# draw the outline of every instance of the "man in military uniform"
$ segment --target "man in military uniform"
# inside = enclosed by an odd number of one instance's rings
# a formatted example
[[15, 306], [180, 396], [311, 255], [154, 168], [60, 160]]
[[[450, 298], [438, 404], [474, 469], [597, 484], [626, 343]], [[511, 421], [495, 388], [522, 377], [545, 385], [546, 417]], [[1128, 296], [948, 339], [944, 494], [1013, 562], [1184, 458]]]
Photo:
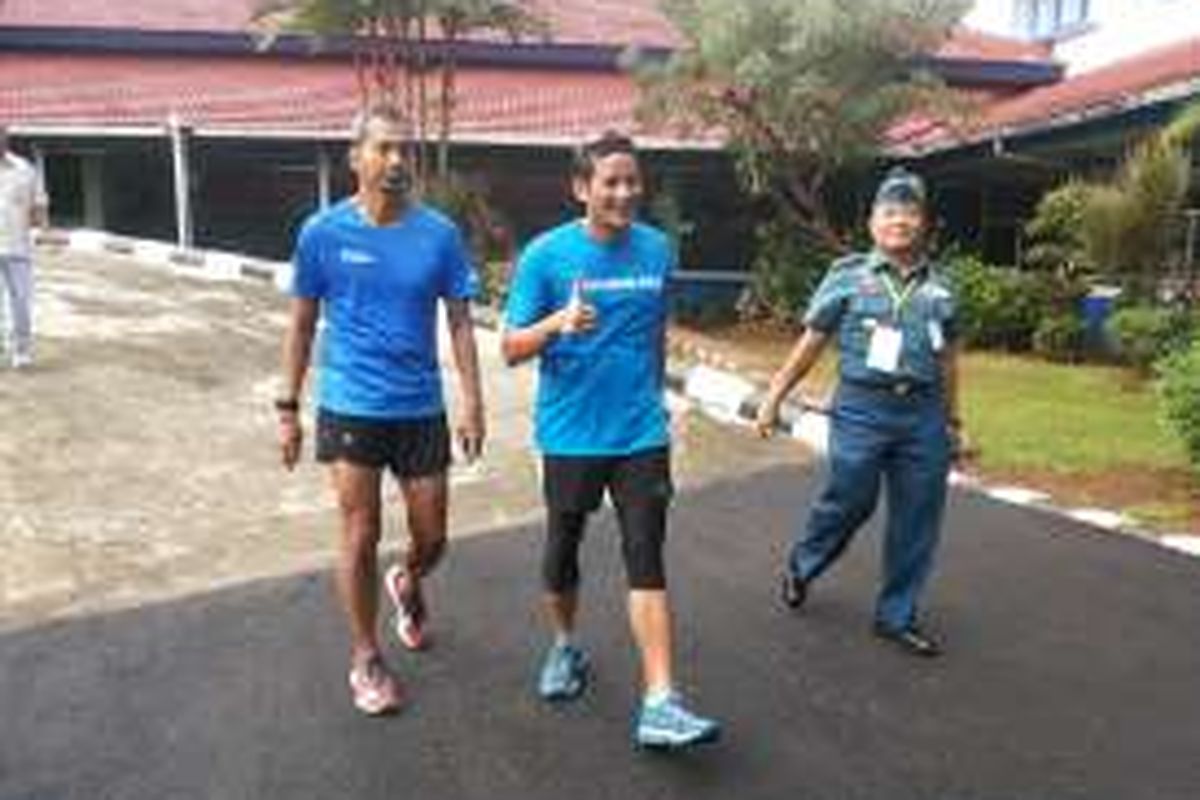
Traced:
[[936, 656], [941, 651], [938, 642], [918, 627], [917, 601], [931, 571], [945, 501], [948, 472], [960, 428], [957, 370], [958, 348], [955, 304], [950, 288], [925, 256], [926, 194], [921, 178], [899, 168], [889, 173], [877, 191], [870, 220], [873, 250], [836, 260], [811, 299], [804, 317], [805, 331], [773, 379], [755, 421], [760, 435], [768, 436], [775, 427], [781, 401], [812, 367], [831, 338], [837, 338], [840, 377], [831, 415], [829, 479], [791, 549], [782, 580], [782, 600], [793, 609], [804, 605], [810, 584], [837, 560], [855, 533], [875, 510], [881, 482], [886, 483], [888, 512], [883, 542], [883, 580], [875, 611], [874, 633], [918, 656]]

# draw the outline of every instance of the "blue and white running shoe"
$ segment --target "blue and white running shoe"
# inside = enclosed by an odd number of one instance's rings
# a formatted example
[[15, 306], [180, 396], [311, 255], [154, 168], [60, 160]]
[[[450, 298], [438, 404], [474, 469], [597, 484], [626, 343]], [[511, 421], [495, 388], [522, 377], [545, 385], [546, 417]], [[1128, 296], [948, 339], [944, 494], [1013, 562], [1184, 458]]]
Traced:
[[680, 749], [703, 743], [713, 742], [720, 738], [720, 725], [716, 721], [699, 716], [686, 708], [678, 694], [672, 692], [664, 700], [653, 703], [643, 701], [634, 726], [634, 744], [639, 747], [662, 749]]
[[584, 652], [576, 646], [568, 644], [555, 644], [548, 651], [542, 665], [538, 680], [537, 690], [540, 697], [548, 701], [561, 701], [575, 699], [582, 694], [587, 684], [588, 661]]

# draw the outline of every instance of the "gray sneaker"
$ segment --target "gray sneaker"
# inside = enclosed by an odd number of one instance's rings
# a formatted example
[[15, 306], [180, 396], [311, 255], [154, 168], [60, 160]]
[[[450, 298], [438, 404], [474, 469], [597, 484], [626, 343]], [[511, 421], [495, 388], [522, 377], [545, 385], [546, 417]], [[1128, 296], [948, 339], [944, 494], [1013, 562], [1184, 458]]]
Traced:
[[577, 646], [556, 644], [549, 649], [542, 664], [539, 675], [537, 689], [539, 696], [546, 701], [558, 701], [573, 700], [582, 694], [587, 684], [588, 662], [586, 655]]
[[720, 735], [720, 726], [716, 721], [702, 717], [686, 708], [678, 694], [671, 694], [666, 700], [652, 704], [643, 702], [637, 717], [633, 732], [634, 744], [638, 747], [661, 749], [680, 749], [703, 743], [716, 741]]

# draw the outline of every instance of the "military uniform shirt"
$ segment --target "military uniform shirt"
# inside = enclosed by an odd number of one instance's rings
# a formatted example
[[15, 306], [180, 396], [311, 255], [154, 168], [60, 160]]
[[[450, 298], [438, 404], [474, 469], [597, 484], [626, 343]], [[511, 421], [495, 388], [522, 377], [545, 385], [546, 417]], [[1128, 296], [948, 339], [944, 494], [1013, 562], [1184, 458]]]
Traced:
[[[906, 282], [879, 252], [849, 255], [834, 262], [811, 298], [803, 319], [805, 325], [825, 334], [836, 336], [839, 350], [841, 379], [849, 382], [886, 385], [899, 381], [909, 381], [930, 386], [941, 383], [940, 352], [957, 338], [956, 309], [951, 288], [935, 267], [927, 262], [920, 265]], [[868, 358], [872, 337], [878, 327], [887, 325], [897, 328], [903, 336], [897, 371], [890, 373], [869, 366]]]

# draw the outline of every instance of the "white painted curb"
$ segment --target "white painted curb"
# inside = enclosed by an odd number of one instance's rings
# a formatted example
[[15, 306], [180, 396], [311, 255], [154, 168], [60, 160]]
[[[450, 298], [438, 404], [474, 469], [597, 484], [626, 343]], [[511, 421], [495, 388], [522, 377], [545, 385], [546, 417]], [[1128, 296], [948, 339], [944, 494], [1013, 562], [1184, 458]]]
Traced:
[[[61, 247], [78, 252], [123, 254], [145, 265], [168, 268], [178, 273], [214, 280], [248, 280], [271, 285], [284, 292], [291, 283], [292, 269], [290, 263], [272, 261], [219, 250], [180, 249], [167, 242], [131, 238], [91, 229], [41, 231], [35, 238], [36, 244]], [[753, 420], [760, 393], [754, 384], [734, 372], [701, 364], [687, 369], [681, 374], [668, 374], [668, 385], [720, 422], [745, 424]], [[1146, 537], [1127, 517], [1117, 512], [1094, 508], [1065, 509], [1053, 506], [1045, 493], [1021, 487], [1005, 486], [989, 487], [962, 473], [953, 471], [949, 483], [1008, 504], [1029, 507], [1068, 517], [1082, 523], [1105, 530], [1137, 533], [1175, 551], [1200, 557], [1200, 536], [1177, 534]], [[787, 403], [781, 414], [783, 432], [802, 442], [823, 458], [828, 454], [829, 424], [827, 410]]]
[[198, 278], [219, 281], [248, 280], [261, 283], [269, 283], [282, 292], [290, 285], [292, 269], [289, 263], [266, 260], [231, 252], [207, 249], [182, 249], [168, 242], [127, 237], [93, 229], [45, 230], [35, 236], [35, 243], [43, 246], [64, 248], [74, 252], [98, 254], [107, 253], [125, 256], [143, 265], [169, 269], [174, 272]]
[[[1109, 531], [1127, 532], [1177, 551], [1200, 557], [1200, 536], [1182, 535], [1157, 535], [1138, 529], [1133, 521], [1122, 513], [1100, 508], [1064, 508], [1055, 506], [1047, 493], [1019, 486], [989, 486], [970, 475], [954, 470], [949, 477], [950, 484], [1006, 504], [1032, 508], [1068, 518], [1087, 525]], [[681, 378], [674, 378], [675, 388], [702, 410], [721, 421], [727, 421], [734, 416], [741, 425], [753, 420], [761, 394], [755, 386], [740, 376], [705, 364], [686, 369]], [[829, 422], [827, 410], [805, 406], [788, 405], [783, 411], [784, 423], [781, 427], [786, 434], [802, 442], [824, 459], [828, 454]]]

